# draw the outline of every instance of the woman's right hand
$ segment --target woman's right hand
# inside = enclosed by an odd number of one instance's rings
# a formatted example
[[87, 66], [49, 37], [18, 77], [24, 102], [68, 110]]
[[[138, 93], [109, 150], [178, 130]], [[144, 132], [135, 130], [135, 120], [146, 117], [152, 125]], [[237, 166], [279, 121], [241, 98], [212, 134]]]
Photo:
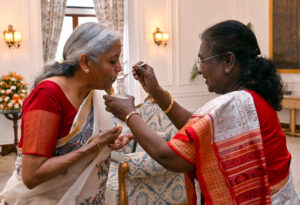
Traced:
[[[101, 146], [103, 148], [108, 145], [114, 144], [115, 140], [118, 138], [122, 131], [122, 126], [117, 126], [111, 129], [108, 129], [101, 132], [97, 135], [93, 137]], [[98, 147], [96, 143], [91, 140], [89, 144], [93, 145], [93, 146], [92, 150], [97, 152], [99, 148]]]
[[160, 86], [155, 75], [153, 68], [147, 64], [146, 64], [142, 67], [138, 65], [140, 65], [144, 62], [140, 61], [132, 67], [134, 69], [133, 74], [134, 78], [140, 82], [146, 92], [150, 94], [154, 92], [155, 92], [156, 89], [160, 87]]

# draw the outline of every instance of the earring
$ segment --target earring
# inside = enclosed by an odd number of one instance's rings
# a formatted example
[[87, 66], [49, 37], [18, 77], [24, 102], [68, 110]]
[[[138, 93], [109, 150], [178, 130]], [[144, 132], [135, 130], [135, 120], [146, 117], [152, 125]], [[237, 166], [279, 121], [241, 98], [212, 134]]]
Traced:
[[89, 69], [84, 70], [88, 73], [89, 73]]

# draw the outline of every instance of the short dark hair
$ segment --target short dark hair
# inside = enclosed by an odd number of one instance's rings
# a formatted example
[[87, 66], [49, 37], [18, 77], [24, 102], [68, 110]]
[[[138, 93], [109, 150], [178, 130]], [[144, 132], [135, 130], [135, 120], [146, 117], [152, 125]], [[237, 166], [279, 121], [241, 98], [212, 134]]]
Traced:
[[215, 55], [221, 53], [232, 52], [235, 56], [241, 68], [241, 72], [240, 81], [244, 87], [245, 87], [256, 92], [264, 98], [274, 109], [278, 111], [282, 109], [281, 103], [283, 95], [283, 91], [282, 90], [283, 86], [281, 78], [276, 72], [276, 68], [272, 61], [259, 55], [261, 54], [255, 35], [251, 29], [239, 21], [232, 20], [228, 20], [217, 24], [205, 30], [201, 36], [201, 39], [206, 42], [206, 44], [211, 51], [211, 55]]

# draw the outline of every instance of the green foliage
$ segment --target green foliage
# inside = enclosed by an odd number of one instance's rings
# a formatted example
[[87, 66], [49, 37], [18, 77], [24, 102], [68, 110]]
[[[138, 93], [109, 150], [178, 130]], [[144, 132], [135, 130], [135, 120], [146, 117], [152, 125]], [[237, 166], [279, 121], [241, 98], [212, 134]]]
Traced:
[[192, 81], [199, 75], [198, 70], [196, 64], [194, 64], [194, 66], [192, 68], [190, 79], [190, 81]]
[[253, 26], [251, 22], [248, 22], [246, 26], [253, 31]]

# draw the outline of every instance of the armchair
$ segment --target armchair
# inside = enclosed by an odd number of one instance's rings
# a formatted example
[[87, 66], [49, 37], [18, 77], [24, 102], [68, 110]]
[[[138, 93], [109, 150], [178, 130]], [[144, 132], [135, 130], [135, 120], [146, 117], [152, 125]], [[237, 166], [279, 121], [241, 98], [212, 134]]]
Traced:
[[[132, 143], [120, 153], [113, 153], [106, 190], [106, 199], [105, 204], [118, 204], [122, 205], [133, 204], [150, 204], [187, 204], [186, 192], [183, 174], [168, 171], [155, 161], [138, 145]], [[157, 105], [148, 100], [144, 104], [138, 111], [141, 117], [159, 136], [168, 141], [176, 134], [177, 130]], [[127, 126], [123, 124], [123, 132], [125, 133], [129, 131]]]

